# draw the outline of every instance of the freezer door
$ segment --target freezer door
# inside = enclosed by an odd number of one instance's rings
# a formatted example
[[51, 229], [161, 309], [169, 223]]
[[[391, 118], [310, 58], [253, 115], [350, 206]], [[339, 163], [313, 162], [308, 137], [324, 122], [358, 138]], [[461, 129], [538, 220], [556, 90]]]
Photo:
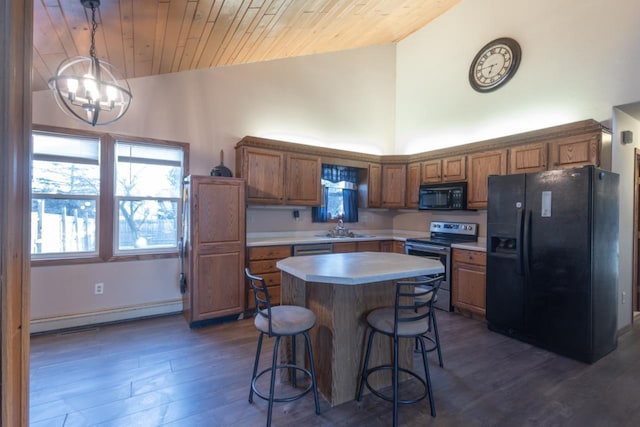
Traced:
[[522, 232], [525, 195], [525, 174], [520, 175], [490, 176], [488, 180], [487, 239], [486, 316], [489, 327], [493, 330], [511, 335], [521, 334], [525, 328], [524, 319], [524, 278], [522, 268]]
[[527, 174], [526, 187], [526, 207], [524, 232], [525, 308], [525, 324], [538, 343], [555, 351], [571, 356], [578, 357], [589, 352], [591, 323], [590, 309], [591, 294], [591, 222], [592, 210], [591, 167]]

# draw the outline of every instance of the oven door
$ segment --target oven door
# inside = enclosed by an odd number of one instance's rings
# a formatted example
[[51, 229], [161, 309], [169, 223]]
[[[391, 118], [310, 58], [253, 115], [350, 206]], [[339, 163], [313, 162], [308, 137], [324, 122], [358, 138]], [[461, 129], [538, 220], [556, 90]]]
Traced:
[[405, 245], [405, 254], [426, 257], [440, 261], [443, 265], [445, 269], [444, 277], [437, 295], [437, 299], [434, 306], [445, 311], [452, 311], [451, 298], [450, 278], [451, 270], [451, 261], [450, 257], [451, 249], [447, 246], [430, 245], [419, 243], [421, 244], [415, 244], [407, 242]]

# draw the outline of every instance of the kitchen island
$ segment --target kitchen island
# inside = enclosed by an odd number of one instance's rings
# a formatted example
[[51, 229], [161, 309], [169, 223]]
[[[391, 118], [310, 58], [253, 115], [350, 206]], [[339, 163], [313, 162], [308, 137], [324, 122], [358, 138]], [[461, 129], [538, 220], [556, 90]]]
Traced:
[[[278, 262], [277, 267], [282, 270], [282, 304], [305, 306], [312, 310], [317, 316], [316, 326], [310, 330], [314, 355], [318, 389], [332, 406], [352, 400], [356, 397], [360, 371], [362, 366], [366, 329], [366, 315], [374, 308], [394, 305], [396, 280], [441, 273], [445, 270], [441, 262], [422, 257], [393, 253], [357, 252], [291, 257]], [[376, 337], [372, 351], [371, 366], [390, 362], [391, 344], [387, 337]], [[406, 339], [401, 352], [400, 366], [411, 367], [413, 358], [413, 342]], [[371, 385], [390, 385], [390, 380], [381, 374], [378, 378], [370, 378]], [[303, 360], [303, 342], [297, 344], [297, 361]]]

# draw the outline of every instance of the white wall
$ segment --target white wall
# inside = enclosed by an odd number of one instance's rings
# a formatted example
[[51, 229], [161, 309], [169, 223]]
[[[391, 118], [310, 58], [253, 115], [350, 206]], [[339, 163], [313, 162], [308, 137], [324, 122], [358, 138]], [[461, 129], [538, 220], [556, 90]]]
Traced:
[[[190, 143], [191, 174], [206, 174], [220, 162], [219, 151], [224, 148], [226, 166], [235, 170], [235, 145], [245, 134], [341, 149], [383, 154], [392, 154], [394, 137], [395, 65], [395, 46], [387, 45], [334, 53], [130, 80], [134, 98], [131, 108], [120, 121], [99, 129], [110, 132]], [[177, 282], [178, 260], [127, 262], [32, 268], [32, 318], [38, 321], [33, 330], [45, 330], [50, 326], [57, 328], [98, 321], [175, 309], [180, 299]], [[63, 114], [48, 91], [34, 94], [33, 123], [89, 130], [89, 127]], [[250, 221], [247, 231], [263, 231], [258, 225], [276, 230], [282, 228], [281, 215], [274, 212], [273, 222]], [[95, 282], [105, 282], [105, 295], [93, 295]], [[391, 224], [391, 219], [375, 219], [374, 223]], [[284, 221], [289, 224], [290, 213]]]
[[[637, 0], [588, 0], [580, 1], [558, 0], [477, 0], [464, 1], [430, 24], [399, 43], [397, 49], [397, 81], [396, 152], [400, 154], [418, 152], [487, 139], [589, 118], [601, 121], [610, 119], [612, 106], [640, 100], [638, 73], [640, 67], [640, 50], [638, 24], [640, 20], [640, 7]], [[518, 71], [506, 85], [494, 92], [482, 94], [473, 90], [468, 83], [469, 65], [476, 54], [487, 42], [500, 37], [513, 37], [522, 47], [522, 60]]]

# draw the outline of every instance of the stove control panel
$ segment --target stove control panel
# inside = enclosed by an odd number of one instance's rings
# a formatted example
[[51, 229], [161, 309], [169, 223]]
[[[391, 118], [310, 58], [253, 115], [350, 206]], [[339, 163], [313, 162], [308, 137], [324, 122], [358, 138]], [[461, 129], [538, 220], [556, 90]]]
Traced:
[[457, 234], [461, 235], [478, 236], [478, 224], [474, 223], [443, 222], [439, 221], [433, 221], [430, 225], [430, 232], [435, 233]]

